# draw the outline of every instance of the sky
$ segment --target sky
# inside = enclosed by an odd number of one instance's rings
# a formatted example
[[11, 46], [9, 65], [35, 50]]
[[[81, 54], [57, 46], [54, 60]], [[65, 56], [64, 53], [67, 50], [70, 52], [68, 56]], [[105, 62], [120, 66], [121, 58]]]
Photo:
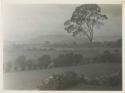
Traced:
[[[12, 5], [5, 5], [3, 9], [4, 25], [4, 37], [8, 40], [12, 41], [19, 40], [24, 40], [42, 35], [55, 34], [60, 34], [58, 35], [67, 34], [65, 35], [69, 34], [64, 30], [64, 22], [70, 18], [72, 14], [72, 13], [77, 6], [79, 6], [80, 5], [67, 4], [61, 5], [57, 4], [57, 5], [52, 4], [48, 5], [42, 4], [14, 4]], [[94, 35], [97, 36], [102, 36], [100, 35], [107, 36], [121, 36], [122, 34], [122, 6], [118, 4], [104, 4], [102, 5], [98, 5], [100, 6], [102, 10], [102, 14], [106, 14], [108, 16], [108, 20], [104, 21], [104, 24], [106, 24], [99, 29], [96, 29], [96, 31], [94, 31]]]

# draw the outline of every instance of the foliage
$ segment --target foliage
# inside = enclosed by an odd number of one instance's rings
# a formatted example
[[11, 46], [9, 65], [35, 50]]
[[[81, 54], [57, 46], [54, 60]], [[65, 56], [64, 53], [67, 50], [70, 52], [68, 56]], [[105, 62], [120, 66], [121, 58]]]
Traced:
[[113, 55], [107, 50], [105, 51], [104, 52], [100, 57], [104, 62], [108, 62], [106, 61], [110, 62], [112, 61], [112, 59]]
[[[107, 86], [113, 86], [111, 87], [116, 86], [122, 86], [122, 70], [119, 71], [119, 72], [106, 76], [107, 75], [104, 76], [96, 77], [92, 79], [88, 79], [88, 80], [86, 79], [85, 78], [83, 83], [85, 84], [92, 85]], [[85, 76], [84, 75], [84, 77], [85, 77]]]
[[115, 62], [122, 63], [122, 56], [120, 55], [118, 50], [114, 50], [114, 52], [111, 52], [107, 50], [106, 49], [103, 53], [93, 58], [93, 63], [97, 63], [106, 62]]
[[66, 53], [68, 54], [61, 54], [56, 58], [53, 60], [55, 68], [56, 67], [59, 67], [62, 66], [60, 67], [65, 66], [69, 66], [79, 64], [83, 61], [83, 56], [80, 54]]
[[112, 87], [115, 86], [122, 86], [122, 71], [120, 70], [119, 72], [108, 76], [100, 77], [99, 80], [101, 81], [101, 85], [112, 86]]
[[122, 39], [118, 39], [116, 42], [116, 43], [118, 46], [122, 46]]
[[78, 76], [75, 72], [63, 72], [65, 73], [58, 74], [54, 74], [48, 78], [48, 79], [41, 83], [43, 84], [37, 88], [41, 89], [39, 90], [62, 90], [70, 87], [79, 83], [80, 81], [79, 77]]
[[87, 36], [88, 40], [89, 38], [90, 43], [92, 43], [93, 37], [93, 31], [95, 27], [100, 27], [100, 25], [103, 25], [103, 20], [108, 19], [106, 15], [101, 14], [101, 9], [98, 5], [94, 4], [84, 4], [82, 5], [81, 5], [77, 7], [76, 8], [72, 15], [72, 17], [64, 23], [65, 27], [65, 30], [69, 33], [73, 33], [73, 37], [74, 36], [80, 33], [86, 36]]
[[25, 70], [26, 58], [23, 54], [22, 56], [19, 56], [15, 61], [15, 65], [19, 67], [20, 67], [21, 70]]
[[73, 72], [68, 71], [70, 72], [65, 72], [58, 74], [54, 74], [46, 79], [47, 80], [42, 81], [42, 85], [37, 87], [39, 88], [37, 89], [42, 90], [61, 90], [69, 88], [75, 86], [79, 84], [89, 85], [104, 86], [108, 86], [112, 87], [117, 86], [122, 86], [122, 74], [120, 70], [118, 73], [109, 75], [108, 76], [98, 77], [92, 79], [85, 77], [85, 75], [84, 74], [78, 75], [77, 73]]
[[118, 74], [110, 76], [107, 80], [108, 85], [114, 86], [121, 85], [122, 85], [122, 71], [120, 70]]
[[38, 64], [40, 67], [41, 68], [47, 68], [48, 66], [51, 62], [51, 57], [48, 55], [44, 55], [39, 58], [38, 59]]
[[71, 66], [82, 65], [96, 63], [102, 63], [106, 62], [110, 63], [111, 62], [115, 62], [122, 63], [122, 55], [118, 48], [114, 49], [113, 50], [113, 51], [106, 50], [105, 49], [103, 53], [93, 56], [89, 57], [85, 55], [86, 53], [85, 51], [84, 56], [85, 56], [87, 57], [83, 57], [83, 55], [79, 53], [80, 54], [71, 52], [70, 53], [60, 54], [55, 58], [51, 59], [50, 55], [44, 55], [35, 60], [27, 59], [26, 56], [23, 55], [16, 58], [16, 60], [12, 62], [8, 62], [4, 63], [4, 72], [18, 71], [33, 70], [40, 69], [44, 69], [58, 67]]

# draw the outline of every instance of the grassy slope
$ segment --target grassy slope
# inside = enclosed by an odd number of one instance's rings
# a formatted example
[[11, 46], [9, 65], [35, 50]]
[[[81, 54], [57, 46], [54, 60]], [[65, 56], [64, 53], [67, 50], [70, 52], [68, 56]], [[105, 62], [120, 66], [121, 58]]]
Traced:
[[[82, 74], [82, 73], [89, 77], [89, 78], [93, 78], [97, 76], [110, 75], [110, 74], [118, 72], [121, 67], [121, 64], [115, 63], [101, 63], [99, 64], [91, 64], [80, 66], [68, 67], [56, 68], [44, 70], [28, 71], [20, 72], [10, 73], [4, 74], [4, 88], [7, 89], [24, 89], [28, 90], [32, 89], [36, 89], [37, 86], [41, 85], [41, 81], [42, 79], [46, 79], [49, 76], [54, 73], [59, 73], [65, 71], [74, 71], [80, 74]], [[77, 86], [76, 87], [77, 89]]]

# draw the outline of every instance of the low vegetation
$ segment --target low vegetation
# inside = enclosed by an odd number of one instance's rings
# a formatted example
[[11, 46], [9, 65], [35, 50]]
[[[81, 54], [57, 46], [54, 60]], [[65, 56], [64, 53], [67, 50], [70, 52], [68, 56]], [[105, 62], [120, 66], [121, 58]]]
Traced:
[[58, 89], [58, 90], [62, 90], [66, 88], [71, 87], [73, 85], [75, 85], [79, 83], [80, 81], [78, 75], [74, 72], [63, 72], [65, 73], [58, 74], [54, 74], [47, 79], [48, 80], [42, 81], [42, 85], [38, 87], [38, 89], [43, 90], [49, 90], [47, 89], [51, 90]]
[[56, 67], [69, 66], [80, 64], [83, 60], [83, 56], [80, 54], [69, 53], [67, 54], [61, 54], [56, 58], [53, 60], [53, 64], [54, 62], [53, 66]]
[[106, 50], [101, 54], [98, 55], [92, 58], [91, 57], [85, 58], [84, 55], [76, 53], [70, 52], [72, 53], [59, 54], [56, 58], [52, 59], [49, 55], [44, 55], [40, 57], [36, 60], [34, 61], [36, 62], [33, 62], [29, 59], [25, 58], [27, 57], [23, 55], [18, 57], [14, 62], [9, 62], [4, 64], [4, 72], [19, 71], [31, 70], [40, 69], [54, 68], [57, 67], [72, 66], [81, 65], [88, 64], [92, 63], [90, 64], [105, 62], [115, 62], [122, 63], [122, 57], [117, 49], [115, 49], [114, 52], [109, 52], [111, 51]]
[[60, 90], [67, 89], [71, 87], [75, 86], [79, 84], [92, 85], [96, 85], [97, 87], [100, 86], [108, 86], [112, 87], [117, 86], [122, 86], [122, 79], [121, 70], [120, 72], [115, 74], [116, 75], [105, 76], [101, 77], [97, 77], [94, 79], [90, 79], [86, 77], [84, 76], [86, 75], [81, 74], [83, 75], [78, 75], [77, 73], [73, 72], [65, 72], [58, 74], [54, 74], [46, 79], [47, 80], [42, 81], [42, 82], [41, 86], [38, 86], [38, 89], [41, 90]]

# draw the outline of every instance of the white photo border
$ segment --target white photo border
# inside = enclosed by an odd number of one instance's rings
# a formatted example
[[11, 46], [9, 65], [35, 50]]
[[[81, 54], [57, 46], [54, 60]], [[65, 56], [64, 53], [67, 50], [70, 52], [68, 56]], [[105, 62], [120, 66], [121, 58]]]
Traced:
[[[124, 59], [125, 61], [125, 51], [124, 47], [125, 43], [124, 38], [125, 40], [125, 31], [124, 33], [125, 27], [124, 28], [125, 20], [125, 0], [2, 0], [0, 6], [0, 65], [1, 63], [0, 68], [0, 93], [46, 93], [44, 92], [49, 93], [75, 93], [79, 92], [80, 93], [101, 93], [99, 92], [104, 93], [125, 93], [125, 66]], [[93, 3], [100, 4], [122, 4], [122, 40], [123, 38], [122, 43], [122, 60], [123, 58], [122, 63], [122, 74], [123, 78], [122, 91], [35, 91], [37, 90], [29, 91], [25, 91], [19, 90], [21, 91], [9, 90], [4, 90], [3, 87], [3, 41], [4, 35], [3, 37], [4, 28], [3, 30], [4, 22], [2, 18], [2, 8], [4, 5], [13, 4], [95, 4]]]

